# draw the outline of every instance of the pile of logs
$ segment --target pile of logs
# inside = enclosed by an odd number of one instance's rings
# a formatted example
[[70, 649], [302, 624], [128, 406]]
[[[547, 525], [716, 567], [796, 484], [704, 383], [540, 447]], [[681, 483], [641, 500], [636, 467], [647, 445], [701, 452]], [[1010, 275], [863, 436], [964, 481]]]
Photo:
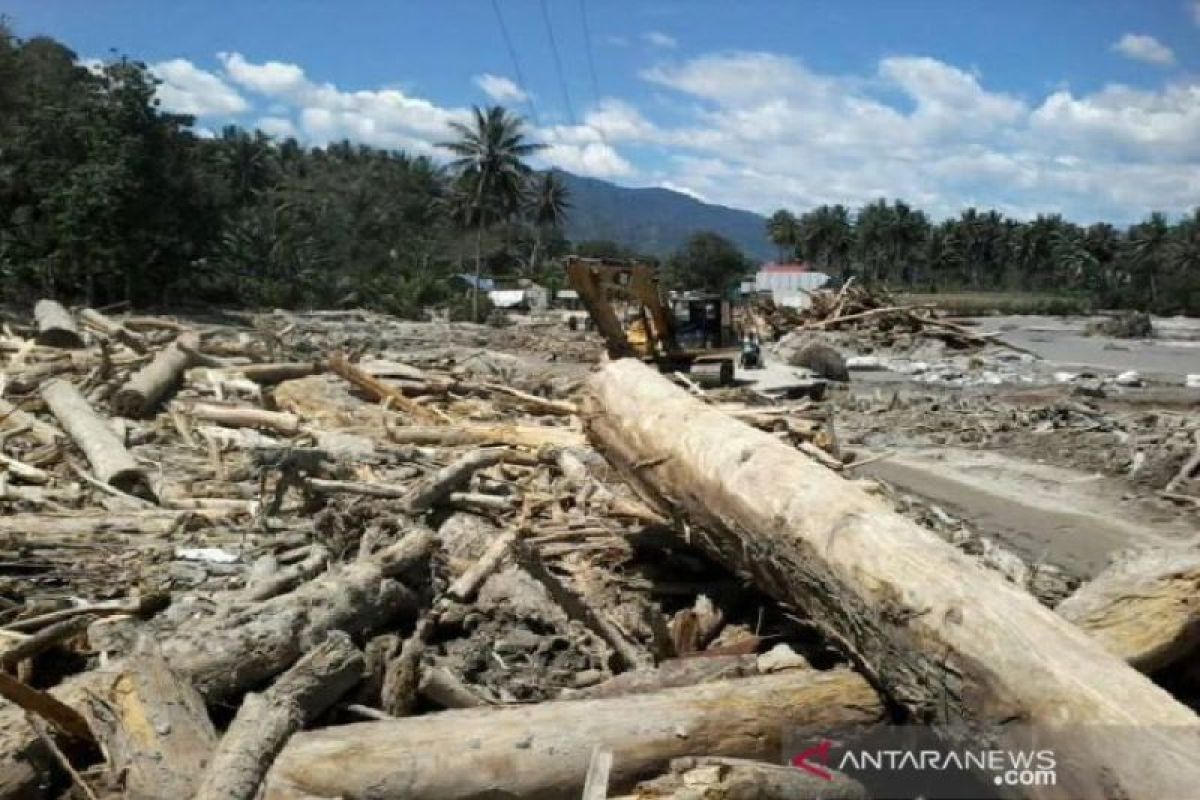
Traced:
[[1097, 579], [1053, 611], [900, 514], [868, 487], [843, 476], [831, 427], [809, 405], [748, 407], [685, 390], [633, 359], [609, 363], [561, 393], [540, 377], [514, 371], [504, 380], [464, 367], [463, 353], [436, 341], [358, 353], [327, 347], [297, 320], [230, 325], [70, 311], [43, 300], [28, 332], [5, 330], [0, 429], [4, 471], [0, 552], [0, 800], [39, 797], [234, 799], [560, 797], [866, 797], [854, 777], [837, 774], [828, 786], [782, 763], [788, 730], [848, 731], [907, 721], [976, 733], [1017, 721], [1043, 726], [1142, 726], [1138, 740], [1064, 735], [1059, 747], [1063, 796], [1184, 797], [1199, 783], [1200, 724], [1193, 711], [1151, 680], [1195, 657], [1199, 563], [1191, 551], [1144, 558]]

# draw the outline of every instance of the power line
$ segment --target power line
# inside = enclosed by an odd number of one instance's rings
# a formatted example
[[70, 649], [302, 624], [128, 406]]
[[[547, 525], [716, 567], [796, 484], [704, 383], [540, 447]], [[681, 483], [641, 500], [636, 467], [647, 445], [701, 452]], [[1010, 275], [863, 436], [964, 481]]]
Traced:
[[546, 0], [541, 0], [540, 5], [552, 53], [558, 79], [570, 121], [573, 126], [577, 123], [565, 78], [547, 6]]
[[600, 99], [600, 92], [593, 54], [592, 40], [586, 6], [586, 0], [579, 0], [580, 12], [588, 67], [592, 86], [593, 102], [598, 103]]
[[493, 9], [520, 88], [524, 96], [535, 126], [541, 127], [540, 121], [532, 95], [524, 78], [517, 55], [499, 7], [498, 0], [491, 0]]

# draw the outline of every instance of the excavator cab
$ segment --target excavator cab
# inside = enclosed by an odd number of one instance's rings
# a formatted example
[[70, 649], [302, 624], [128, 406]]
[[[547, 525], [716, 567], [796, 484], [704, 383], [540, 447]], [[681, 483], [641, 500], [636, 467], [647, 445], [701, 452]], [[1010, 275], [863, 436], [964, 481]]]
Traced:
[[568, 284], [577, 294], [604, 340], [610, 358], [637, 357], [655, 364], [664, 372], [685, 372], [700, 386], [723, 386], [733, 383], [736, 350], [722, 351], [728, 345], [731, 318], [728, 301], [714, 295], [685, 294], [672, 303], [664, 299], [654, 268], [645, 262], [570, 257], [565, 260]]

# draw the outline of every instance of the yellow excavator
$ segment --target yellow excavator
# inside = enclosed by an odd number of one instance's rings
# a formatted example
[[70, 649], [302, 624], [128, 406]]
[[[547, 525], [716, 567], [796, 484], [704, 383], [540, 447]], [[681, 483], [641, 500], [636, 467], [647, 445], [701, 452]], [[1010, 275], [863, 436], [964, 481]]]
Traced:
[[733, 383], [735, 361], [738, 356], [738, 342], [733, 332], [730, 302], [717, 295], [694, 293], [683, 295], [672, 305], [663, 295], [653, 267], [642, 262], [567, 256], [565, 265], [568, 284], [576, 293], [604, 340], [610, 358], [637, 357], [654, 364], [662, 371], [687, 373], [694, 382], [703, 387], [724, 386]]

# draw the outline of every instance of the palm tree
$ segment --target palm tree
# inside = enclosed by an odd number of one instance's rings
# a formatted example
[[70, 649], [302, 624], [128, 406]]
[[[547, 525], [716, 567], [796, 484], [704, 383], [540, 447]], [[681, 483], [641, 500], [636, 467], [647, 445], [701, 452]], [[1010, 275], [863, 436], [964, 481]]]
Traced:
[[792, 213], [781, 208], [769, 218], [766, 224], [768, 237], [777, 248], [780, 262], [788, 260], [788, 254], [794, 254], [799, 238], [799, 228], [797, 219]]
[[571, 206], [568, 189], [555, 172], [548, 171], [535, 176], [531, 179], [526, 201], [526, 211], [533, 225], [534, 231], [534, 239], [529, 262], [530, 274], [536, 270], [538, 253], [540, 248], [543, 230], [561, 229]]
[[1170, 227], [1166, 217], [1162, 212], [1153, 212], [1145, 221], [1134, 226], [1129, 233], [1129, 244], [1136, 289], [1141, 295], [1149, 294], [1149, 309], [1153, 310], [1157, 307], [1159, 298], [1158, 283], [1170, 241]]
[[503, 106], [492, 106], [485, 109], [474, 107], [470, 123], [454, 121], [449, 124], [459, 138], [439, 144], [458, 157], [449, 166], [458, 173], [473, 198], [472, 215], [476, 230], [475, 277], [472, 295], [472, 317], [478, 323], [478, 300], [482, 266], [482, 240], [484, 229], [490, 224], [511, 216], [519, 206], [530, 169], [522, 160], [544, 147], [526, 140], [523, 119], [511, 114]]

